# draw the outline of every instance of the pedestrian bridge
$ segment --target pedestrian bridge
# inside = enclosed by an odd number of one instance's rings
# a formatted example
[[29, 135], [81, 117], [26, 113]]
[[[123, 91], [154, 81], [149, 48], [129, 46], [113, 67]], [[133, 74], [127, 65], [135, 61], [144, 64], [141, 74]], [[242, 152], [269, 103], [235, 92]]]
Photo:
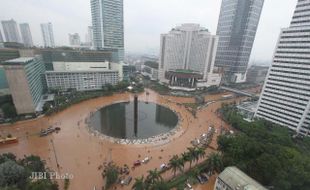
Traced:
[[251, 97], [257, 97], [257, 95], [253, 93], [251, 93], [244, 91], [240, 90], [227, 87], [223, 86], [219, 86], [221, 87], [218, 89], [229, 91], [237, 94], [246, 96]]

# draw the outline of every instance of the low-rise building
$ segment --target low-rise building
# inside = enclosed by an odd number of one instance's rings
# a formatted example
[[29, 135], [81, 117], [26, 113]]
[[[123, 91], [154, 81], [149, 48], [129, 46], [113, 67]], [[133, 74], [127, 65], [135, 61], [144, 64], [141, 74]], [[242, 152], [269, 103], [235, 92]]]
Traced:
[[159, 72], [158, 68], [159, 66], [157, 62], [153, 62], [147, 61], [143, 64], [145, 65], [140, 66], [142, 67], [141, 71], [142, 70], [141, 74], [144, 76], [146, 76], [150, 78], [151, 80], [156, 81], [158, 80], [158, 76]]
[[236, 167], [226, 167], [224, 171], [220, 173], [216, 180], [215, 187], [214, 185], [214, 190], [267, 190], [267, 188], [266, 188], [259, 183], [253, 179]]
[[2, 62], [3, 68], [4, 68], [9, 87], [13, 100], [16, 109], [18, 114], [25, 114], [34, 113], [40, 110], [39, 106], [44, 90], [44, 84], [43, 80], [45, 69], [41, 56], [37, 56], [33, 57], [22, 57]]
[[124, 77], [127, 78], [127, 71], [126, 67], [127, 65], [119, 63], [101, 62], [54, 62], [53, 65], [54, 71], [47, 71], [45, 74], [46, 81], [48, 89], [57, 89], [62, 91], [66, 91], [69, 89], [75, 89], [79, 91], [100, 90], [104, 86], [108, 84], [115, 85], [124, 79]]
[[47, 85], [49, 90], [55, 89], [63, 91], [67, 91], [69, 89], [75, 89], [78, 91], [83, 91], [98, 90], [102, 89], [102, 87], [108, 84], [115, 85], [119, 82], [119, 72], [115, 70], [106, 71], [104, 70], [96, 70], [92, 71], [47, 71], [45, 74]]

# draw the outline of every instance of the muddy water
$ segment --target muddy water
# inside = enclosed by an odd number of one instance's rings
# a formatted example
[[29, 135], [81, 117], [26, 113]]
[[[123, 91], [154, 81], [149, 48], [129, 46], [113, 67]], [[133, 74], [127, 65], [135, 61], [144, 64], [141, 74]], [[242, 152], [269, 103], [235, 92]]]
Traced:
[[[186, 148], [191, 146], [189, 142], [207, 131], [208, 127], [212, 124], [219, 129], [221, 125], [229, 127], [219, 119], [214, 112], [217, 108], [221, 106], [221, 102], [217, 102], [209, 106], [198, 112], [197, 118], [195, 118], [181, 105], [176, 103], [185, 103], [194, 102], [192, 98], [169, 97], [161, 96], [149, 90], [149, 96], [144, 93], [139, 95], [139, 100], [157, 103], [165, 106], [177, 112], [181, 116], [180, 123], [182, 129], [179, 134], [171, 137], [170, 142], [165, 144], [129, 145], [115, 144], [90, 133], [84, 121], [88, 118], [90, 113], [94, 112], [103, 106], [122, 101], [128, 101], [133, 100], [133, 95], [129, 93], [119, 94], [86, 101], [71, 107], [62, 112], [50, 117], [45, 117], [30, 121], [22, 122], [7, 126], [1, 126], [0, 131], [2, 135], [11, 134], [19, 137], [19, 144], [0, 146], [0, 153], [12, 152], [21, 157], [25, 155], [33, 154], [38, 155], [44, 159], [50, 168], [60, 173], [69, 173], [74, 175], [74, 179], [70, 181], [70, 190], [83, 190], [92, 189], [95, 185], [99, 190], [103, 185], [103, 181], [100, 170], [97, 168], [105, 162], [112, 160], [121, 166], [125, 164], [132, 166], [134, 161], [143, 158], [147, 156], [152, 158], [150, 162], [131, 171], [130, 175], [134, 178], [142, 175], [146, 175], [147, 171], [158, 167], [163, 163], [167, 163], [172, 156], [186, 151]], [[61, 132], [52, 134], [46, 137], [38, 137], [39, 130], [50, 126], [61, 127]], [[217, 148], [216, 139], [217, 133], [212, 141], [211, 146]], [[168, 172], [163, 176], [167, 179], [172, 177], [172, 173]], [[223, 94], [213, 95], [211, 99], [219, 99]], [[117, 189], [131, 189], [129, 186], [123, 187], [118, 186]], [[63, 181], [59, 181], [60, 185], [63, 186]], [[57, 168], [56, 157], [58, 161], [59, 166]], [[212, 152], [211, 148], [207, 153]]]

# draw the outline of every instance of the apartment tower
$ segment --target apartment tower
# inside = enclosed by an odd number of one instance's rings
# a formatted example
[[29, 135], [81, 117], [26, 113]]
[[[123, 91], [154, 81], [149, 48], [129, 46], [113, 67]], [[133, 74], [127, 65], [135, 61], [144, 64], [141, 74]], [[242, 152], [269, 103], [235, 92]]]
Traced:
[[289, 28], [282, 29], [274, 55], [273, 62], [266, 79], [261, 96], [260, 96], [258, 108], [255, 115], [283, 126], [285, 126], [301, 134], [308, 135], [310, 130], [310, 47], [310, 0], [298, 0], [298, 2]]

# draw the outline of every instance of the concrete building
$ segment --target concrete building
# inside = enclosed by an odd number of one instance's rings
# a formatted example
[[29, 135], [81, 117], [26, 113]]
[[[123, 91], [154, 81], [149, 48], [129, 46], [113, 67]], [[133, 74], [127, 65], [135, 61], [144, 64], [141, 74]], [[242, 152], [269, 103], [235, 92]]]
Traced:
[[213, 83], [218, 86], [220, 82], [220, 75], [214, 73], [214, 63], [218, 41], [218, 37], [210, 33], [207, 29], [202, 27], [198, 24], [182, 24], [182, 25], [174, 28], [167, 34], [161, 34], [161, 43], [159, 65], [159, 82], [168, 84], [170, 88], [185, 90], [194, 90], [199, 87], [208, 87], [212, 82], [211, 78], [213, 77]]
[[15, 20], [11, 19], [12, 20], [7, 20], [1, 21], [2, 23], [4, 33], [6, 40], [6, 42], [16, 42], [20, 43], [22, 42], [21, 39], [18, 28], [17, 24]]
[[219, 20], [217, 30], [217, 35], [219, 36], [219, 40], [216, 58], [215, 62], [215, 66], [220, 67], [224, 74], [223, 78], [223, 82], [230, 83], [236, 83], [245, 82], [246, 78], [246, 72], [256, 33], [258, 24], [260, 19], [261, 12], [263, 7], [264, 0], [223, 0], [222, 2]]
[[[0, 63], [5, 61], [7, 60], [14, 59], [20, 57], [19, 51], [15, 49], [1, 48], [0, 49]], [[8, 91], [8, 85], [5, 73], [4, 68], [0, 65], [0, 92], [4, 91]]]
[[13, 100], [15, 106], [18, 114], [25, 114], [34, 113], [40, 110], [38, 106], [41, 100], [44, 91], [43, 80], [45, 70], [43, 62], [40, 56], [34, 57], [22, 57], [6, 61], [2, 63], [5, 71], [9, 86], [9, 87]]
[[158, 79], [159, 72], [158, 67], [159, 67], [158, 63], [154, 62], [145, 62], [143, 66], [142, 64], [142, 69], [141, 74], [144, 76], [146, 76], [150, 78], [150, 80], [157, 81]]
[[54, 39], [53, 28], [52, 23], [43, 23], [39, 26], [41, 26], [41, 30], [43, 39], [44, 47], [55, 47], [55, 43]]
[[54, 71], [47, 71], [45, 74], [48, 89], [58, 89], [64, 91], [71, 89], [75, 89], [79, 91], [99, 90], [103, 88], [101, 87], [108, 84], [115, 85], [120, 81], [123, 80], [124, 75], [123, 64], [104, 62], [53, 62]]
[[31, 47], [33, 46], [33, 42], [31, 33], [30, 28], [28, 23], [23, 23], [19, 25], [20, 27], [21, 34], [23, 43], [24, 43], [25, 47]]
[[248, 70], [247, 73], [246, 81], [249, 83], [256, 84], [263, 84], [266, 78], [269, 68], [269, 66], [252, 65]]
[[263, 89], [256, 114], [257, 117], [266, 119], [280, 125], [285, 126], [301, 134], [309, 135], [310, 127], [310, 47], [309, 49], [310, 39], [309, 33], [310, 29], [310, 21], [309, 17], [310, 13], [310, 0], [299, 0], [298, 2], [289, 28], [282, 29], [274, 55], [272, 66], [270, 68]]
[[74, 33], [76, 34], [69, 34], [69, 42], [70, 46], [74, 47], [78, 47], [82, 44], [81, 43], [80, 37], [78, 33]]
[[214, 190], [267, 190], [267, 188], [266, 188], [256, 181], [240, 170], [236, 167], [226, 167], [224, 171], [220, 173], [216, 180], [215, 187], [214, 185]]
[[124, 31], [123, 0], [91, 0], [91, 10], [92, 18], [94, 49], [111, 48], [119, 50], [119, 60], [122, 61], [124, 60]]

